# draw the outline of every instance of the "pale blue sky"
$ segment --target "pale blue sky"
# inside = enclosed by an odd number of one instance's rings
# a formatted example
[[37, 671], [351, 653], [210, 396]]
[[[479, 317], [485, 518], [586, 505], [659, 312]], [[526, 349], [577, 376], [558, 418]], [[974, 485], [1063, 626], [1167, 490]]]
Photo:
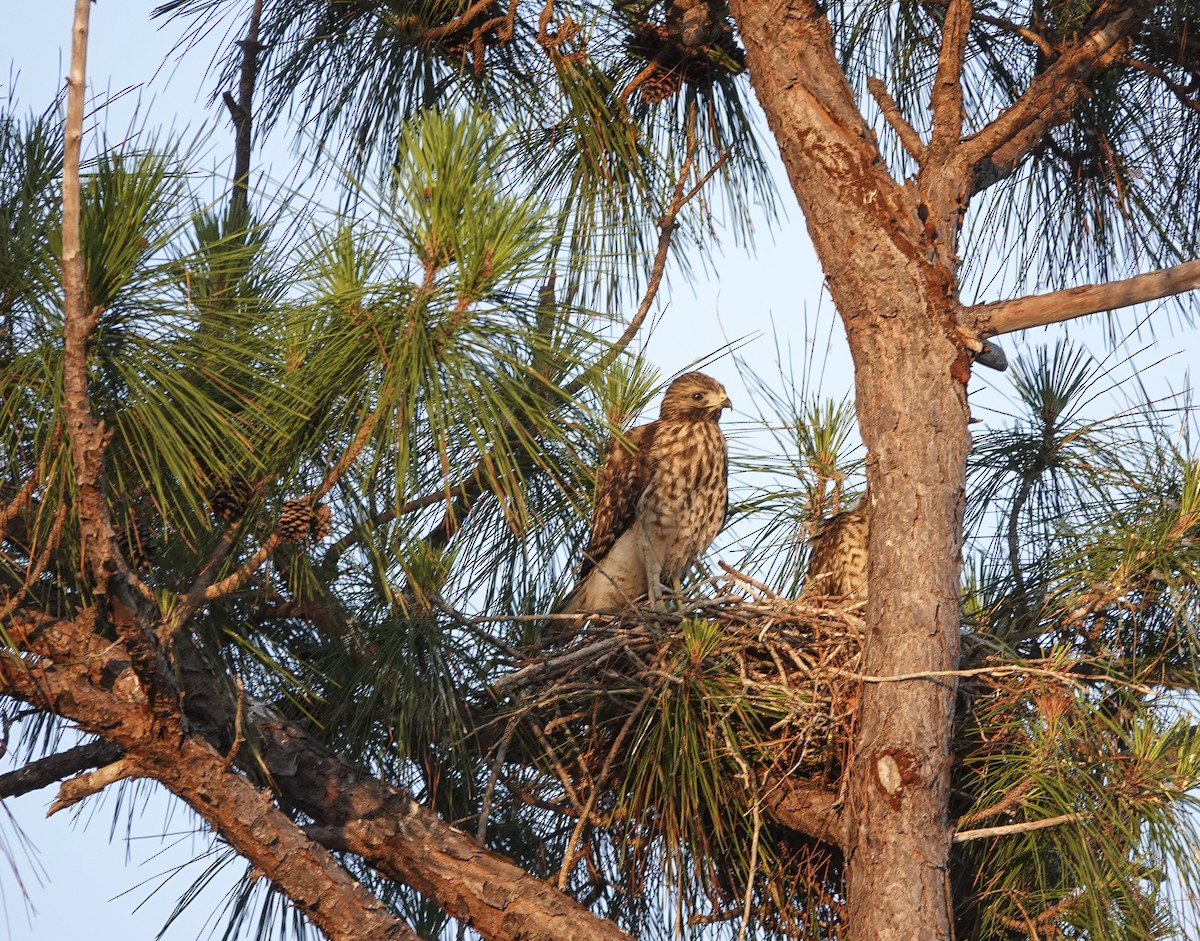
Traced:
[[[113, 827], [114, 797], [86, 802], [78, 821], [69, 812], [44, 820], [54, 789], [6, 802], [0, 810], [0, 840], [10, 862], [0, 859], [0, 936], [19, 941], [81, 937], [96, 941], [153, 939], [181, 891], [206, 863], [192, 864], [159, 894], [149, 892], [166, 875], [206, 852], [211, 842], [195, 832], [189, 813], [146, 786], [127, 796], [146, 807], [127, 838], [124, 813]], [[697, 265], [692, 282], [676, 275], [662, 294], [661, 320], [648, 345], [649, 357], [668, 374], [740, 337], [752, 337], [741, 353], [754, 368], [770, 376], [775, 372], [776, 346], [772, 324], [795, 352], [797, 369], [805, 362], [804, 337], [818, 337], [815, 363], [825, 363], [825, 394], [838, 397], [850, 389], [850, 367], [839, 325], [831, 329], [831, 306], [821, 293], [821, 280], [800, 215], [785, 193], [786, 217], [769, 231], [761, 226], [753, 257], [734, 247], [716, 259], [712, 277]], [[232, 133], [222, 109], [206, 104], [212, 83], [204, 74], [221, 36], [179, 61], [169, 55], [179, 35], [174, 27], [159, 30], [148, 21], [152, 3], [101, 1], [93, 7], [88, 69], [92, 94], [118, 97], [103, 122], [111, 138], [137, 123], [166, 127], [184, 137], [206, 126], [205, 160], [221, 168], [232, 147]], [[0, 59], [11, 63], [3, 94], [14, 91], [21, 107], [39, 111], [51, 101], [65, 74], [73, 4], [67, 0], [0, 3]], [[1157, 345], [1134, 361], [1144, 367], [1169, 354], [1181, 353], [1153, 371], [1150, 387], [1159, 395], [1186, 387], [1185, 369], [1196, 360], [1192, 331], [1171, 335], [1160, 331]], [[166, 936], [187, 940], [202, 935], [221, 892], [212, 890]], [[725, 381], [738, 408], [733, 429], [750, 432], [753, 415], [744, 409], [745, 389], [727, 360], [708, 369]], [[987, 404], [1003, 410], [1003, 395], [978, 392], [973, 399], [977, 417], [988, 417]], [[271, 141], [263, 152], [280, 168], [287, 166], [285, 141]], [[971, 381], [973, 391], [1004, 380], [986, 372]], [[1102, 353], [1106, 345], [1098, 329], [1086, 333], [1093, 350]], [[1013, 337], [1003, 341], [1010, 354], [1019, 346]], [[1055, 335], [1039, 331], [1035, 343]], [[30, 843], [21, 846], [18, 828]]]

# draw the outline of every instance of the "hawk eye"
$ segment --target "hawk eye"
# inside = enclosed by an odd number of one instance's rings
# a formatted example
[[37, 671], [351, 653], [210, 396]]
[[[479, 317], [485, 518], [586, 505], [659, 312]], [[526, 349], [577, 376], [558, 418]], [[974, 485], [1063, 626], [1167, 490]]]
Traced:
[[693, 400], [697, 401], [701, 401], [703, 398], [703, 393], [697, 392], [692, 395]]

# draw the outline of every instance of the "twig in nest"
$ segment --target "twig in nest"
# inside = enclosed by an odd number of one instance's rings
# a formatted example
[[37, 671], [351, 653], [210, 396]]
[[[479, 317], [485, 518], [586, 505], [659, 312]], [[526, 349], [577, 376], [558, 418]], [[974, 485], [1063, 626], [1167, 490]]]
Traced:
[[507, 755], [508, 748], [519, 726], [522, 716], [522, 712], [516, 712], [509, 720], [499, 743], [496, 756], [488, 780], [481, 805], [476, 835], [477, 839], [481, 844], [485, 841], [489, 816], [496, 783]]
[[558, 877], [558, 887], [561, 892], [566, 890], [568, 877], [576, 861], [576, 848], [583, 829], [590, 817], [600, 790], [605, 784], [614, 762], [635, 722], [641, 714], [654, 692], [654, 688], [647, 688], [640, 701], [631, 711], [609, 751], [602, 769], [591, 787], [586, 806], [575, 826], [568, 842]]

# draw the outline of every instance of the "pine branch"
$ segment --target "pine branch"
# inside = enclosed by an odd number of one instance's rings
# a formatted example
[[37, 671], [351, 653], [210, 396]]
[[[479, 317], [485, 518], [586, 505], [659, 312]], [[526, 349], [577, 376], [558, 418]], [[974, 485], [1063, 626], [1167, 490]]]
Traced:
[[948, 0], [942, 27], [942, 41], [936, 74], [930, 99], [933, 123], [929, 148], [939, 160], [959, 146], [964, 120], [962, 73], [968, 34], [971, 23], [973, 6], [971, 0]]
[[[621, 336], [588, 372], [597, 372], [607, 368], [637, 335], [660, 289], [679, 214], [713, 177], [722, 165], [729, 153], [722, 155], [691, 189], [684, 191], [695, 155], [694, 141], [689, 146], [675, 185], [672, 197], [659, 221], [660, 234], [651, 269], [651, 275], [638, 308]], [[481, 456], [474, 469], [453, 498], [447, 501], [447, 508], [442, 518], [425, 537], [426, 544], [437, 551], [443, 548], [458, 530], [477, 499], [486, 493], [487, 454]], [[563, 393], [570, 396], [584, 386], [584, 377], [580, 376], [562, 388]], [[508, 440], [515, 442], [515, 432]]]
[[86, 287], [87, 278], [81, 240], [82, 191], [80, 171], [90, 0], [76, 0], [65, 128], [62, 191], [62, 242], [61, 273], [64, 298], [64, 402], [79, 493], [81, 524], [85, 555], [98, 580], [98, 587], [103, 592], [110, 573], [103, 570], [112, 550], [113, 528], [102, 486], [104, 436], [92, 413], [88, 386], [87, 343], [101, 316], [98, 309], [89, 311]]
[[1010, 835], [1043, 829], [1083, 820], [1085, 815], [1078, 813], [1072, 813], [1045, 819], [956, 832], [953, 834], [952, 841], [957, 844], [979, 839]]
[[91, 0], [76, 0], [65, 128], [62, 195], [62, 279], [64, 298], [64, 340], [63, 357], [64, 403], [78, 494], [78, 511], [84, 554], [95, 594], [108, 597], [114, 625], [126, 643], [138, 672], [151, 696], [171, 692], [174, 684], [163, 653], [140, 610], [152, 597], [151, 593], [132, 573], [118, 545], [109, 509], [104, 478], [104, 458], [109, 435], [92, 413], [88, 371], [88, 345], [103, 311], [89, 307], [81, 236], [82, 194], [80, 167], [88, 34]]
[[966, 308], [963, 315], [964, 322], [974, 322], [980, 335], [992, 336], [1044, 325], [1169, 297], [1200, 288], [1200, 260], [1194, 260], [1153, 272], [1148, 272], [1117, 281], [1082, 286], [1012, 300], [991, 302]]
[[1023, 94], [996, 118], [962, 145], [958, 158], [973, 176], [972, 192], [979, 192], [1009, 176], [1040, 143], [1049, 131], [1068, 120], [1075, 106], [1090, 95], [1087, 81], [1124, 54], [1134, 31], [1141, 26], [1149, 10], [1146, 3], [1117, 4], [1109, 1], [1093, 14], [1104, 23], [1066, 49], [1044, 72], [1034, 78]]
[[[266, 791], [232, 770], [217, 743], [227, 742], [237, 717], [237, 705], [186, 642], [178, 651], [189, 735], [170, 730], [149, 710], [130, 671], [119, 666], [129, 655], [119, 644], [105, 645], [91, 633], [31, 612], [30, 618], [14, 617], [10, 627], [14, 642], [35, 655], [60, 654], [54, 670], [35, 671], [16, 655], [0, 655], [0, 686], [7, 694], [70, 719], [84, 729], [105, 734], [124, 749], [130, 774], [159, 781], [209, 822], [235, 850], [257, 867], [332, 939], [414, 939], [418, 937], [278, 808]], [[630, 941], [624, 932], [443, 821], [399, 788], [388, 785], [342, 759], [296, 723], [288, 721], [263, 704], [249, 702], [243, 722], [256, 747], [234, 757], [251, 771], [265, 773], [289, 805], [308, 813], [324, 841], [356, 854], [384, 875], [413, 887], [488, 938], [539, 941]], [[464, 886], [485, 886], [487, 891], [464, 891]], [[93, 670], [104, 686], [92, 681]]]
[[881, 80], [871, 75], [867, 80], [867, 87], [880, 109], [885, 119], [895, 132], [900, 140], [902, 145], [912, 158], [919, 163], [925, 159], [926, 146], [918, 133], [904, 116], [895, 100], [890, 94]]
[[[101, 687], [94, 683], [88, 671], [99, 666], [88, 654], [93, 648], [92, 637], [78, 634], [79, 657], [56, 664], [55, 670], [30, 670], [27, 662], [13, 655], [0, 655], [0, 687], [10, 696], [53, 711], [92, 732], [104, 731], [124, 752], [112, 774], [153, 779], [167, 787], [214, 827], [234, 849], [272, 880], [329, 938], [356, 941], [371, 938], [418, 941], [419, 936], [395, 917], [332, 857], [318, 847], [277, 807], [269, 795], [246, 778], [229, 771], [221, 754], [208, 742], [181, 734], [178, 724], [168, 729], [137, 692], [137, 684], [123, 681], [120, 664], [130, 656], [117, 645], [107, 645], [104, 652], [107, 665]], [[15, 641], [37, 653], [49, 642], [57, 649], [73, 632], [65, 621], [57, 625], [67, 629], [52, 639], [52, 625], [30, 633], [30, 623], [17, 618], [11, 625]], [[195, 701], [212, 703], [211, 682], [206, 680]], [[85, 792], [105, 775], [84, 775], [78, 790]], [[123, 676], [135, 680], [127, 665]]]
[[0, 775], [0, 799], [20, 796], [53, 784], [84, 771], [112, 763], [122, 756], [123, 751], [119, 745], [100, 739], [31, 762], [16, 770]]
[[[200, 604], [214, 601], [235, 590], [260, 568], [283, 541], [277, 528], [251, 556], [235, 571], [214, 585], [210, 583], [218, 564], [237, 542], [235, 538], [222, 538], [216, 551], [192, 586], [188, 589], [172, 614], [169, 631], [172, 635], [183, 626]], [[321, 482], [307, 497], [314, 504], [325, 496], [357, 458], [368, 441], [379, 419], [380, 411], [374, 411], [362, 422], [354, 438], [332, 468], [327, 471]]]

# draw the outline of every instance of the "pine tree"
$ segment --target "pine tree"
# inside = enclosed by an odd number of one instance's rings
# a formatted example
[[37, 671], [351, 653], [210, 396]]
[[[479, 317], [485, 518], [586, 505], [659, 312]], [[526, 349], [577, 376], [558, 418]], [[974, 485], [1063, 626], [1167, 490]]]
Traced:
[[[1016, 268], [1055, 287], [1194, 256], [1196, 62], [1188, 36], [1196, 12], [1184, 3], [842, 3], [656, 2], [523, 8], [496, 3], [257, 2], [227, 75], [239, 153], [228, 204], [206, 206], [188, 191], [187, 156], [156, 145], [105, 148], [80, 172], [85, 0], [80, 0], [64, 149], [49, 121], [4, 117], [1, 207], [13, 237], [0, 251], [2, 458], [3, 693], [22, 718], [24, 768], [2, 792], [59, 782], [63, 805], [130, 778], [155, 779], [189, 805], [329, 938], [413, 937], [451, 931], [449, 917], [490, 938], [652, 937], [683, 930], [803, 937], [1160, 937], [1179, 925], [1163, 878], [1194, 887], [1187, 817], [1200, 764], [1186, 702], [1197, 681], [1191, 625], [1200, 474], [1153, 409], [1100, 422], [1085, 410], [1105, 368], [1066, 346], [1015, 363], [1014, 391], [1026, 414], [969, 452], [965, 382], [988, 336], [1173, 294], [1195, 284], [1197, 262], [1040, 297], [969, 305], [959, 300], [997, 233], [1012, 231]], [[658, 377], [630, 351], [679, 235], [710, 224], [714, 185], [738, 220], [767, 183], [744, 98], [747, 68], [806, 217], [857, 364], [856, 411], [870, 489], [870, 595], [865, 607], [796, 598], [805, 531], [852, 496], [862, 468], [847, 459], [849, 407], [762, 389], [785, 461], [776, 480], [741, 508], [750, 536], [738, 566], [697, 582], [677, 613], [632, 612], [562, 646], [539, 646], [538, 629], [568, 579], [600, 444], [651, 399]], [[246, 156], [252, 127], [279, 132], [291, 116], [338, 145], [349, 207], [330, 218], [255, 197]], [[594, 329], [594, 308], [642, 296], [615, 343]], [[160, 9], [206, 29], [226, 5], [179, 0]], [[91, 737], [65, 752], [53, 747], [66, 726]], [[234, 924], [252, 925], [251, 879]]]

